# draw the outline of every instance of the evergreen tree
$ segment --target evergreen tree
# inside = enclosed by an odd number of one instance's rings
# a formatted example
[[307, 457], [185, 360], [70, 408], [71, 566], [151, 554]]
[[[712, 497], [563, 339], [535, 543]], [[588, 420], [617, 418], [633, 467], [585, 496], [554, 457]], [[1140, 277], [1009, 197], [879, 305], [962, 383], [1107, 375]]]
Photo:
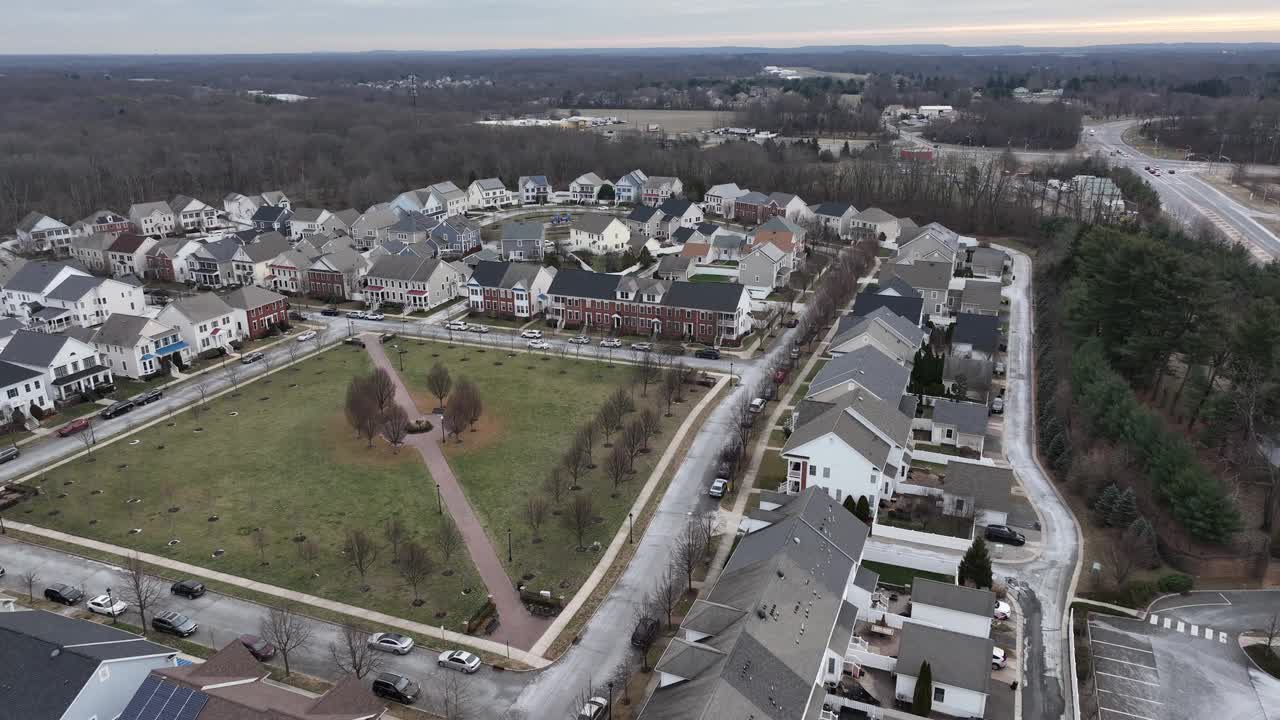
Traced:
[[843, 508], [851, 513], [856, 515], [857, 502], [852, 494], [845, 497], [842, 503]]
[[971, 580], [977, 588], [992, 588], [993, 580], [992, 562], [983, 536], [977, 536], [962, 559], [958, 571], [958, 580], [962, 585]]
[[1115, 484], [1109, 484], [1095, 500], [1093, 504], [1093, 509], [1099, 513], [1103, 518], [1107, 517], [1116, 504], [1121, 493]]
[[867, 496], [859, 496], [854, 514], [867, 525], [872, 525], [872, 511]]
[[1122, 541], [1125, 547], [1130, 549], [1143, 567], [1150, 569], [1158, 567], [1160, 563], [1157, 540], [1154, 528], [1144, 516], [1139, 515], [1126, 529]]
[[1106, 524], [1112, 527], [1126, 528], [1136, 519], [1138, 512], [1136, 501], [1136, 495], [1132, 487], [1127, 487], [1119, 496], [1114, 505], [1106, 515]]
[[851, 157], [851, 150], [849, 142], [845, 141], [842, 146], [840, 153], [840, 158], [847, 158]]
[[931, 667], [928, 661], [923, 661], [918, 672], [911, 705], [911, 713], [919, 716], [928, 717], [932, 709], [932, 678]]

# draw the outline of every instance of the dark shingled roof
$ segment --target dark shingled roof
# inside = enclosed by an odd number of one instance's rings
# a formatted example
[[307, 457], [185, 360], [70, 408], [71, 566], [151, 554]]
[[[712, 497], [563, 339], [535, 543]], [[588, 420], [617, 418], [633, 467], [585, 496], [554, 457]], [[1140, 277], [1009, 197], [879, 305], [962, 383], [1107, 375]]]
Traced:
[[973, 588], [916, 577], [913, 581], [911, 596], [912, 603], [920, 603], [986, 617], [991, 617], [997, 596], [991, 591]]
[[887, 295], [881, 295], [864, 291], [857, 294], [851, 314], [856, 317], [865, 317], [878, 308], [885, 307], [917, 325], [921, 322], [923, 299], [919, 297], [906, 297]]
[[998, 346], [1000, 337], [1000, 326], [999, 317], [994, 315], [981, 315], [969, 313], [959, 313], [952, 334], [952, 344], [971, 344], [976, 351], [995, 352]]
[[915, 677], [924, 661], [930, 662], [933, 683], [941, 683], [984, 693], [988, 692], [991, 673], [990, 666], [993, 642], [990, 638], [978, 637], [907, 621], [901, 631], [897, 670], [899, 674]]

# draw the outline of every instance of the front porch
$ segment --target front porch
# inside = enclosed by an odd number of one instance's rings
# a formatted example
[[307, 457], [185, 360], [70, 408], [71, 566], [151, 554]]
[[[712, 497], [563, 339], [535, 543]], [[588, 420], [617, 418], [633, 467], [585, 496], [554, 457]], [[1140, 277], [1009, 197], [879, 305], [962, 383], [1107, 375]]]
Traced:
[[57, 378], [51, 384], [54, 390], [55, 400], [59, 402], [65, 402], [92, 389], [112, 382], [112, 372], [107, 366], [97, 365]]

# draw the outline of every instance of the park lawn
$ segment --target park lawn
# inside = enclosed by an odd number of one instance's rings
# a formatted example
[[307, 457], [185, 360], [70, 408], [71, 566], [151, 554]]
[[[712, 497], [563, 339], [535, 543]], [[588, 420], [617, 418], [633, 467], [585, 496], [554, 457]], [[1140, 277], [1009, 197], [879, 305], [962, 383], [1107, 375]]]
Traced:
[[[425, 376], [433, 362], [444, 362], [455, 382], [465, 377], [477, 385], [485, 409], [475, 431], [463, 433], [460, 444], [451, 437], [444, 446], [448, 460], [513, 581], [535, 576], [528, 581], [534, 590], [548, 589], [570, 598], [597, 564], [598, 553], [577, 550], [577, 535], [565, 527], [549, 495], [552, 508], [539, 532], [538, 544], [523, 514], [528, 496], [544, 493], [543, 480], [558, 462], [580, 427], [593, 419], [606, 398], [618, 387], [632, 382], [634, 370], [630, 365], [530, 354], [520, 349], [513, 358], [510, 351], [416, 341], [406, 345], [404, 378], [421, 410], [438, 404], [427, 388]], [[687, 385], [685, 402], [672, 405], [673, 417], [663, 419], [661, 433], [650, 442], [650, 452], [636, 457], [634, 474], [616, 492], [604, 468], [607, 451], [599, 437], [592, 456], [597, 466], [580, 479], [581, 491], [591, 496], [598, 521], [584, 535], [584, 544], [607, 546], [618, 529], [626, 523], [628, 510], [677, 428], [707, 389]], [[648, 403], [659, 404], [661, 395], [652, 383], [646, 399], [634, 390], [637, 411]], [[507, 528], [512, 530], [513, 561], [507, 562]], [[572, 493], [566, 493], [561, 502], [566, 507]]]
[[928, 579], [950, 584], [954, 584], [954, 576], [945, 575], [867, 560], [863, 560], [862, 566], [877, 573], [881, 583], [906, 587], [910, 587], [914, 578]]
[[[439, 516], [432, 486], [420, 457], [410, 449], [395, 454], [381, 441], [371, 449], [346, 426], [342, 406], [345, 386], [352, 375], [369, 369], [368, 356], [360, 349], [343, 346], [240, 388], [240, 393], [211, 400], [200, 414], [188, 411], [93, 451], [91, 463], [82, 457], [51, 470], [35, 481], [45, 493], [10, 515], [24, 521], [423, 622], [453, 626], [479, 607], [485, 592], [465, 552], [460, 551], [450, 560], [451, 577], [440, 574], [446, 568], [433, 543]], [[424, 606], [413, 608], [411, 592], [391, 566], [391, 553], [382, 536], [383, 520], [398, 512], [408, 532], [433, 550], [439, 571], [423, 584]], [[364, 528], [382, 547], [366, 579], [371, 590], [361, 593], [359, 576], [342, 556], [343, 535], [351, 528]], [[299, 534], [316, 543], [319, 555], [313, 564], [301, 559]], [[267, 565], [263, 565], [252, 535], [255, 527], [265, 528]], [[166, 544], [172, 537], [182, 541], [173, 547]], [[224, 550], [222, 557], [211, 557], [216, 548]]]

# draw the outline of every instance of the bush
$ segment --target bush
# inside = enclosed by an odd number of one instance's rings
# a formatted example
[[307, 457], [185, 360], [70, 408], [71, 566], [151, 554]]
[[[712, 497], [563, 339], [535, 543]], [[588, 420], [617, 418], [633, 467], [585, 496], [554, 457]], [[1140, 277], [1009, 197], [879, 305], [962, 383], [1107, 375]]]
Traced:
[[1138, 608], [1145, 607], [1160, 592], [1155, 584], [1148, 581], [1132, 581], [1126, 585], [1124, 593], [1127, 597], [1128, 603], [1130, 607]]
[[1168, 593], [1185, 593], [1190, 591], [1194, 585], [1194, 579], [1189, 575], [1175, 573], [1162, 576], [1158, 582], [1158, 587], [1161, 592]]
[[428, 420], [424, 418], [419, 420], [410, 422], [407, 428], [407, 432], [411, 434], [419, 434], [429, 432], [433, 429], [433, 424]]
[[244, 344], [243, 340], [234, 340], [229, 343], [232, 349], [238, 352], [243, 348]]

